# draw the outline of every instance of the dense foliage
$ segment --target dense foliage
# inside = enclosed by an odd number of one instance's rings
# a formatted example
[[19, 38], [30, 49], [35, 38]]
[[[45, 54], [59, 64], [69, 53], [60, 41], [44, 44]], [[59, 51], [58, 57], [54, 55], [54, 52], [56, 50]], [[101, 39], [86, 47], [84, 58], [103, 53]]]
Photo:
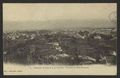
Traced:
[[3, 50], [4, 62], [18, 63], [21, 64], [66, 64], [70, 65], [87, 64], [93, 64], [97, 63], [106, 64], [116, 64], [116, 42], [117, 38], [116, 31], [115, 29], [82, 29], [78, 31], [72, 30], [74, 31], [64, 30], [60, 31], [46, 30], [26, 31], [7, 32], [3, 34], [3, 38], [4, 44], [3, 42], [4, 47]]

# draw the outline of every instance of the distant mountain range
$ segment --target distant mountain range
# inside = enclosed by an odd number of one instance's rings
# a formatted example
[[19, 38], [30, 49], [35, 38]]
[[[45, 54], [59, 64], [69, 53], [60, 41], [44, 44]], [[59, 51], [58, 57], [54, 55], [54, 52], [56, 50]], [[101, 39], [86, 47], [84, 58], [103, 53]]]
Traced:
[[69, 29], [78, 30], [82, 28], [112, 28], [116, 27], [115, 23], [110, 22], [112, 21], [106, 20], [49, 20], [47, 21], [4, 21], [3, 24], [3, 30], [4, 32], [11, 31], [21, 30], [19, 31], [24, 30], [41, 30], [45, 29], [46, 31], [46, 29], [51, 30], [58, 30]]

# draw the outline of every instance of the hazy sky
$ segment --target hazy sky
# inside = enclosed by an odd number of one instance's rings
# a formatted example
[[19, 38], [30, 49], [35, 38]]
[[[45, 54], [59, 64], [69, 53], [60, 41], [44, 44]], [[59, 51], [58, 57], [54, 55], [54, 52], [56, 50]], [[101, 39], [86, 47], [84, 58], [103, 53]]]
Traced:
[[116, 3], [97, 3], [91, 4], [85, 3], [87, 4], [79, 3], [55, 3], [57, 4], [53, 3], [30, 3], [25, 4], [21, 3], [22, 4], [14, 3], [4, 3], [3, 6], [3, 21], [38, 21], [51, 20], [55, 20], [70, 19], [87, 20], [85, 19], [89, 20], [96, 19], [101, 19], [108, 20], [109, 18], [108, 19], [109, 14], [115, 11], [116, 11], [117, 7], [116, 9]]
[[[25, 30], [48, 29], [66, 29], [64, 28], [70, 29], [74, 29], [72, 28], [78, 29], [82, 27], [116, 27], [116, 24], [112, 22], [111, 21], [109, 17], [112, 12], [116, 13], [117, 6], [116, 3], [83, 3], [85, 4], [81, 3], [25, 3], [27, 4], [19, 3], [4, 3], [3, 6], [3, 31], [8, 31], [21, 30]], [[113, 17], [112, 20], [114, 17], [113, 15]], [[14, 22], [15, 21], [17, 22]]]

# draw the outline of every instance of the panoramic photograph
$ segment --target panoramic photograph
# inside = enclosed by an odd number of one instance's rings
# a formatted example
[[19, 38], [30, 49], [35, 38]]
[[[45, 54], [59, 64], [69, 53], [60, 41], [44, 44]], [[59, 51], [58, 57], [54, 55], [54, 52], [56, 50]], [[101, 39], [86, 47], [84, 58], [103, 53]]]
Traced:
[[3, 59], [4, 75], [116, 75], [117, 73], [117, 5], [114, 3], [90, 3], [88, 4], [82, 3], [76, 4], [78, 3], [70, 3], [66, 4], [60, 3], [36, 3], [38, 4], [32, 3], [4, 3], [3, 6]]

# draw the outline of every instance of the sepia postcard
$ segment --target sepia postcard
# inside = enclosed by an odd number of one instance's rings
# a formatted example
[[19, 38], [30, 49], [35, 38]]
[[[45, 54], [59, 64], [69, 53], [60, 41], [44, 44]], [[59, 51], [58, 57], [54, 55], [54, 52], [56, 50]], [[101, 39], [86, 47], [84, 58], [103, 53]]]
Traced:
[[117, 75], [117, 4], [115, 3], [3, 3], [3, 67], [4, 75]]

